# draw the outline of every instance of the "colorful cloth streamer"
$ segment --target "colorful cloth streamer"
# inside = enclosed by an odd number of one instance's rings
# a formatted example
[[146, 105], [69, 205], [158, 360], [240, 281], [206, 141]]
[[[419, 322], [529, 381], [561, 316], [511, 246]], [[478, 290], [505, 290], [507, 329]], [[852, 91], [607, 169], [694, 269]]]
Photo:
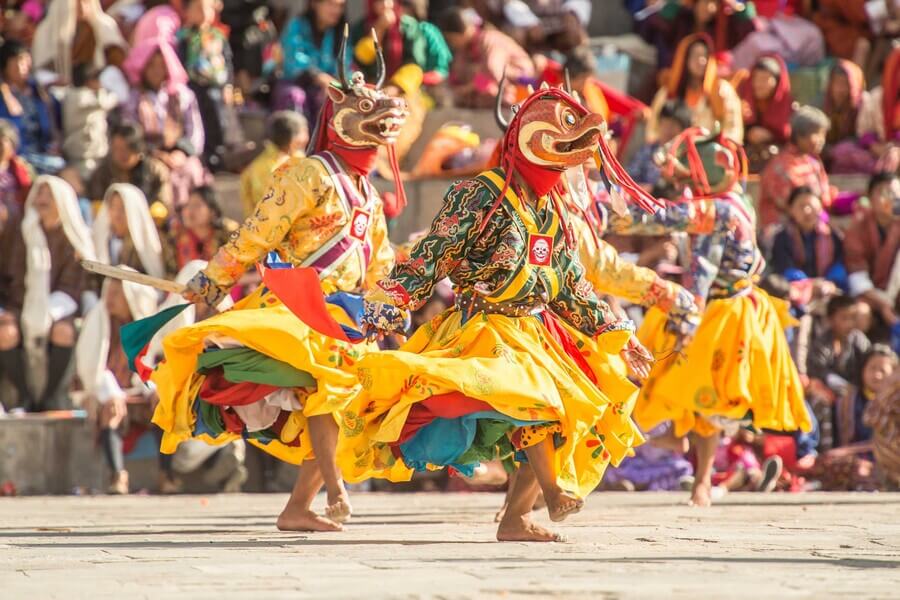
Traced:
[[145, 356], [151, 341], [155, 334], [169, 322], [186, 309], [191, 304], [181, 304], [169, 308], [149, 317], [137, 320], [122, 326], [120, 330], [120, 336], [123, 349], [128, 359], [129, 369], [138, 374], [142, 381], [147, 382], [154, 369], [145, 365], [141, 359]]
[[275, 386], [281, 388], [316, 388], [316, 380], [307, 372], [297, 369], [286, 363], [265, 355], [251, 348], [242, 347], [208, 350], [197, 357], [197, 371], [202, 374], [220, 367], [227, 381], [233, 383], [247, 382]]

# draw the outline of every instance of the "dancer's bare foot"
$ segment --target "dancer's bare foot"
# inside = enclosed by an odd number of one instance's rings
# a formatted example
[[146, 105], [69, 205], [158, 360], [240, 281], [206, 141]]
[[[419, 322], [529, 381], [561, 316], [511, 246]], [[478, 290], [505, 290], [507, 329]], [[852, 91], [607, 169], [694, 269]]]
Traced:
[[496, 513], [494, 518], [494, 522], [498, 523], [502, 522], [505, 517], [508, 508], [508, 504], [504, 503], [500, 510]]
[[276, 523], [276, 527], [281, 531], [321, 532], [338, 531], [342, 531], [342, 525], [324, 517], [318, 515], [312, 511], [307, 509], [294, 509], [288, 505], [279, 516]]
[[696, 480], [693, 486], [691, 497], [689, 502], [689, 506], [696, 507], [707, 507], [711, 506], [711, 484]]
[[553, 496], [548, 496], [545, 492], [544, 496], [550, 519], [554, 522], [560, 522], [566, 519], [567, 517], [580, 511], [584, 504], [584, 501], [562, 490], [558, 490]]
[[344, 494], [339, 496], [333, 501], [329, 500], [325, 510], [326, 516], [331, 520], [337, 523], [344, 523], [350, 520], [352, 513], [352, 507], [345, 492]]
[[529, 516], [524, 516], [519, 518], [511, 517], [503, 519], [498, 528], [496, 536], [498, 541], [541, 542], [566, 542], [565, 537], [540, 526], [532, 522]]

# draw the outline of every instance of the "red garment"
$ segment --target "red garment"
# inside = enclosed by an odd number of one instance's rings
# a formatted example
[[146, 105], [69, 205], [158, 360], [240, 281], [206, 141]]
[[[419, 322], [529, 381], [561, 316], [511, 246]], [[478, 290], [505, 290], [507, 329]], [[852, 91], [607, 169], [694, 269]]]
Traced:
[[[400, 20], [402, 15], [401, 4], [399, 0], [396, 0], [393, 5], [393, 10], [395, 18], [393, 26], [385, 32], [383, 39], [381, 41], [386, 69], [386, 74], [389, 79], [396, 70], [402, 66], [403, 62], [403, 39], [400, 27]], [[376, 0], [367, 0], [366, 33], [373, 28], [377, 18], [374, 11], [374, 5]]]
[[763, 228], [780, 220], [790, 194], [795, 187], [808, 186], [822, 199], [823, 207], [828, 209], [833, 201], [833, 193], [824, 166], [818, 157], [800, 152], [794, 145], [790, 144], [769, 161], [760, 176], [759, 224]]
[[898, 93], [900, 95], [900, 48], [895, 48], [888, 57], [885, 64], [882, 79], [883, 98], [882, 101], [882, 111], [885, 129], [885, 140], [893, 140], [898, 130], [896, 119]]
[[227, 432], [239, 434], [243, 433], [245, 425], [233, 410], [225, 406], [219, 406], [218, 409], [223, 422], [224, 427]]
[[569, 332], [565, 329], [556, 315], [550, 311], [542, 311], [541, 316], [545, 328], [549, 334], [563, 349], [566, 353], [587, 377], [596, 385], [598, 381], [592, 369]]
[[216, 367], [207, 373], [199, 392], [199, 397], [207, 403], [220, 406], [243, 406], [253, 404], [279, 389], [277, 386], [250, 382], [232, 383], [225, 379], [222, 367]]
[[766, 100], [755, 99], [752, 88], [752, 73], [740, 83], [737, 90], [742, 102], [743, 115], [745, 130], [755, 126], [762, 126], [773, 134], [775, 143], [780, 145], [786, 143], [790, 136], [790, 118], [793, 112], [793, 99], [787, 66], [778, 54], [765, 54], [762, 58], [769, 58], [778, 62], [780, 69], [780, 73], [776, 87], [772, 97]]
[[[826, 95], [824, 101], [823, 110], [832, 122], [829, 130], [827, 139], [830, 144], [837, 143], [846, 139], [856, 137], [856, 127], [858, 114], [862, 103], [862, 95], [865, 88], [865, 82], [863, 73], [860, 67], [851, 61], [839, 58], [832, 69], [826, 88]], [[845, 106], [836, 106], [830, 94], [831, 78], [837, 72], [843, 73], [848, 79], [850, 90], [849, 98]]]

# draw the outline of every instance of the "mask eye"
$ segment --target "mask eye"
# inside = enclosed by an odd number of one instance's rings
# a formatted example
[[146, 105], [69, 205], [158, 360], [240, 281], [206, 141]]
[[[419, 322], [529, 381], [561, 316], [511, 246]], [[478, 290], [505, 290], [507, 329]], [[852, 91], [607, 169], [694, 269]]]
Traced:
[[568, 111], [563, 115], [563, 122], [566, 126], [570, 128], [575, 126], [577, 119], [575, 115], [572, 112]]
[[365, 98], [360, 100], [358, 106], [361, 111], [366, 112], [370, 112], [374, 107], [374, 103], [371, 99]]

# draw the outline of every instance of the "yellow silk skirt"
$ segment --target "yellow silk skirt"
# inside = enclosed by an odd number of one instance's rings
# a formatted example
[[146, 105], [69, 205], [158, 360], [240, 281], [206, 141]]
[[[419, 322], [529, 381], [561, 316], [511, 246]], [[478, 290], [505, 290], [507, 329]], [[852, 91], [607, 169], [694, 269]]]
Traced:
[[[363, 388], [344, 413], [337, 459], [346, 478], [353, 482], [375, 477], [397, 481], [408, 480], [413, 473], [391, 449], [398, 441], [413, 405], [432, 396], [456, 392], [489, 405], [495, 411], [516, 420], [559, 424], [561, 439], [553, 458], [559, 486], [583, 498], [598, 485], [609, 462], [617, 465], [643, 438], [628, 416], [637, 391], [619, 372], [608, 384], [606, 374], [616, 372], [612, 364], [599, 374], [600, 389], [589, 380], [536, 316], [514, 317], [479, 312], [463, 324], [460, 311], [451, 308], [420, 328], [400, 350], [366, 354], [360, 362], [358, 372]], [[627, 331], [603, 334], [601, 344], [582, 344], [583, 355], [598, 366], [603, 355], [617, 355], [629, 338]]]
[[682, 355], [674, 355], [675, 337], [665, 329], [666, 315], [656, 308], [649, 310], [638, 334], [640, 341], [657, 357], [663, 357], [655, 365], [639, 396], [634, 416], [641, 429], [648, 430], [665, 421], [673, 421], [676, 435], [681, 436], [692, 430], [703, 436], [713, 435], [717, 428], [705, 418], [715, 416], [738, 420], [751, 411], [755, 427], [778, 430], [810, 430], [811, 421], [805, 405], [801, 382], [784, 333], [785, 328], [797, 324], [790, 315], [786, 302], [773, 298], [755, 286], [748, 295], [710, 301], [694, 338]]
[[[279, 459], [296, 464], [313, 457], [306, 417], [332, 413], [340, 421], [340, 413], [361, 388], [356, 375], [356, 364], [363, 354], [378, 347], [373, 343], [350, 344], [327, 337], [311, 329], [292, 313], [272, 294], [261, 287], [227, 311], [171, 333], [163, 341], [165, 359], [151, 377], [157, 387], [159, 400], [152, 420], [164, 431], [160, 449], [164, 453], [174, 453], [181, 442], [194, 438], [216, 445], [240, 439], [240, 434], [225, 432], [214, 437], [204, 433], [194, 435], [197, 416], [195, 404], [204, 376], [197, 373], [197, 358], [211, 337], [235, 342], [309, 373], [316, 381], [316, 387], [297, 389], [303, 408], [292, 412], [281, 432], [281, 438], [264, 443], [253, 439], [246, 440]], [[328, 305], [330, 313], [340, 323], [355, 327], [349, 316], [337, 306]], [[288, 445], [284, 442], [299, 439], [299, 445]]]

